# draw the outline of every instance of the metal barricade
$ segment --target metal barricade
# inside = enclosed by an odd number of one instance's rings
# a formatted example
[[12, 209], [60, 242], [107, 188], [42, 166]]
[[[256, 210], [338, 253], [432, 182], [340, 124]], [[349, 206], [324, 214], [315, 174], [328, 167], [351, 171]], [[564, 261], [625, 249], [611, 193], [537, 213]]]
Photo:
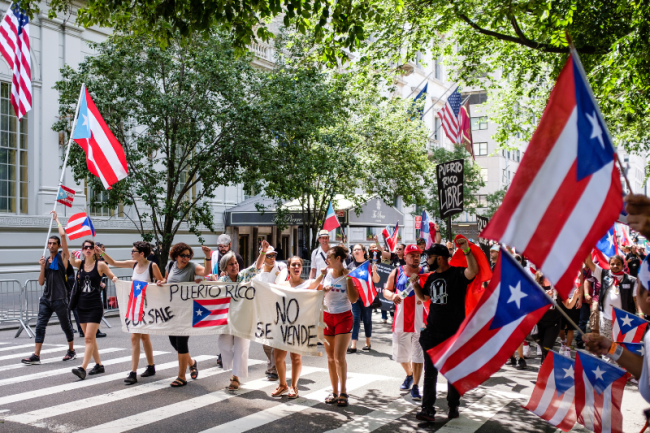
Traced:
[[18, 322], [20, 326], [16, 335], [17, 338], [24, 328], [27, 332], [33, 338], [33, 333], [26, 324], [23, 311], [24, 309], [24, 288], [18, 280], [0, 280], [0, 323], [5, 322]]
[[[117, 298], [116, 289], [114, 282], [106, 277], [105, 276], [102, 280], [106, 285], [105, 289], [102, 292], [104, 307], [104, 315], [110, 312], [114, 312], [119, 311], [119, 306]], [[132, 276], [122, 276], [117, 278], [124, 281], [130, 281]], [[110, 328], [111, 327], [105, 319], [103, 319], [104, 323]]]
[[[24, 321], [26, 326], [25, 329], [30, 337], [34, 337], [35, 333], [30, 324], [32, 320], [36, 321], [38, 317], [40, 299], [44, 290], [44, 286], [41, 286], [36, 279], [25, 280], [23, 288], [23, 305], [22, 303]], [[19, 328], [18, 332], [16, 335], [17, 338], [23, 330]]]
[[308, 279], [310, 275], [311, 268], [311, 264], [310, 260], [303, 260], [303, 266], [301, 274], [301, 278], [304, 279]]

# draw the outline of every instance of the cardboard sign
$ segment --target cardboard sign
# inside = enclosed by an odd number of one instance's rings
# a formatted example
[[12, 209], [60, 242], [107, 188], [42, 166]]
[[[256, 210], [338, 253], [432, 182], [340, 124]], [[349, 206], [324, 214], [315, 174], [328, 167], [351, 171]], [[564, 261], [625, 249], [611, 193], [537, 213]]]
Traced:
[[483, 230], [487, 225], [489, 221], [489, 218], [477, 215], [477, 223], [479, 236], [478, 241], [481, 248], [489, 260], [489, 251], [490, 249], [489, 240], [484, 238], [480, 237], [480, 235]]
[[438, 187], [438, 194], [440, 210], [440, 214], [443, 219], [463, 212], [463, 193], [464, 171], [464, 159], [450, 161], [436, 166], [436, 172]]

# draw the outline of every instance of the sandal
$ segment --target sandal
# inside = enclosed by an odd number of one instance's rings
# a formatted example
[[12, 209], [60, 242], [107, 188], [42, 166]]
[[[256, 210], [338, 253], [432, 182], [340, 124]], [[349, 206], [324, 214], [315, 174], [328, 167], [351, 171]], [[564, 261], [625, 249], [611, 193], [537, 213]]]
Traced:
[[338, 395], [334, 393], [331, 393], [326, 397], [325, 402], [325, 403], [330, 404], [338, 403], [337, 402]]
[[173, 387], [180, 387], [185, 386], [187, 385], [187, 381], [183, 379], [177, 377], [171, 384], [170, 386]]
[[289, 390], [288, 386], [278, 385], [277, 387], [271, 394], [272, 397], [280, 397], [288, 392]]
[[195, 360], [193, 365], [191, 366], [190, 367], [190, 377], [194, 380], [196, 380], [198, 377], [198, 372], [199, 374], [198, 367], [198, 362]]
[[289, 388], [288, 398], [291, 399], [297, 399], [299, 396], [298, 390], [292, 386], [292, 387]]
[[[231, 383], [230, 384], [226, 389], [229, 391], [235, 391], [239, 389], [240, 385], [240, 383], [238, 379], [233, 376], [230, 380]], [[233, 383], [235, 384], [237, 385], [233, 385]]]
[[347, 407], [348, 405], [348, 395], [345, 393], [341, 393], [338, 398], [338, 401], [337, 406], [342, 407]]

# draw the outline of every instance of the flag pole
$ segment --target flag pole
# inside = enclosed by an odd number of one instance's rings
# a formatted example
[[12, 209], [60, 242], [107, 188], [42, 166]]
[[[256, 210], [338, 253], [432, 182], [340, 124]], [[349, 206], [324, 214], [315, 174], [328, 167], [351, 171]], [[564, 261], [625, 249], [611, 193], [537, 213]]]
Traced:
[[[62, 168], [59, 183], [57, 189], [57, 196], [61, 186], [63, 182], [64, 177], [70, 150], [70, 146], [73, 140], [72, 137], [74, 133], [76, 126], [82, 96], [85, 89], [85, 83], [82, 83], [79, 96], [72, 127], [69, 138]], [[46, 252], [48, 243], [51, 233], [54, 214], [52, 213], [49, 225], [48, 232], [44, 249], [42, 257], [45, 257]], [[57, 211], [56, 210], [58, 202], [56, 198], [55, 198], [52, 212]]]
[[433, 104], [420, 116], [422, 117], [436, 105], [447, 93], [452, 87], [457, 86], [457, 83], [452, 83], [452, 85], [448, 88], [445, 91], [437, 100], [433, 102]]

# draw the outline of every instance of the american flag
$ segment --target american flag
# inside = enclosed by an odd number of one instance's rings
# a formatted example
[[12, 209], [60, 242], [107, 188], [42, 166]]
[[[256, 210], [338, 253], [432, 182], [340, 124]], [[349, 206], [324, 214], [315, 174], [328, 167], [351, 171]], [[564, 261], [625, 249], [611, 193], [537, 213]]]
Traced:
[[29, 19], [25, 11], [18, 6], [20, 5], [13, 2], [0, 24], [0, 51], [13, 72], [11, 102], [19, 121], [32, 107], [31, 59], [29, 36]]
[[441, 119], [442, 125], [446, 135], [453, 143], [461, 143], [462, 136], [461, 123], [461, 104], [462, 100], [458, 86], [453, 93], [449, 96], [445, 105], [438, 114]]

